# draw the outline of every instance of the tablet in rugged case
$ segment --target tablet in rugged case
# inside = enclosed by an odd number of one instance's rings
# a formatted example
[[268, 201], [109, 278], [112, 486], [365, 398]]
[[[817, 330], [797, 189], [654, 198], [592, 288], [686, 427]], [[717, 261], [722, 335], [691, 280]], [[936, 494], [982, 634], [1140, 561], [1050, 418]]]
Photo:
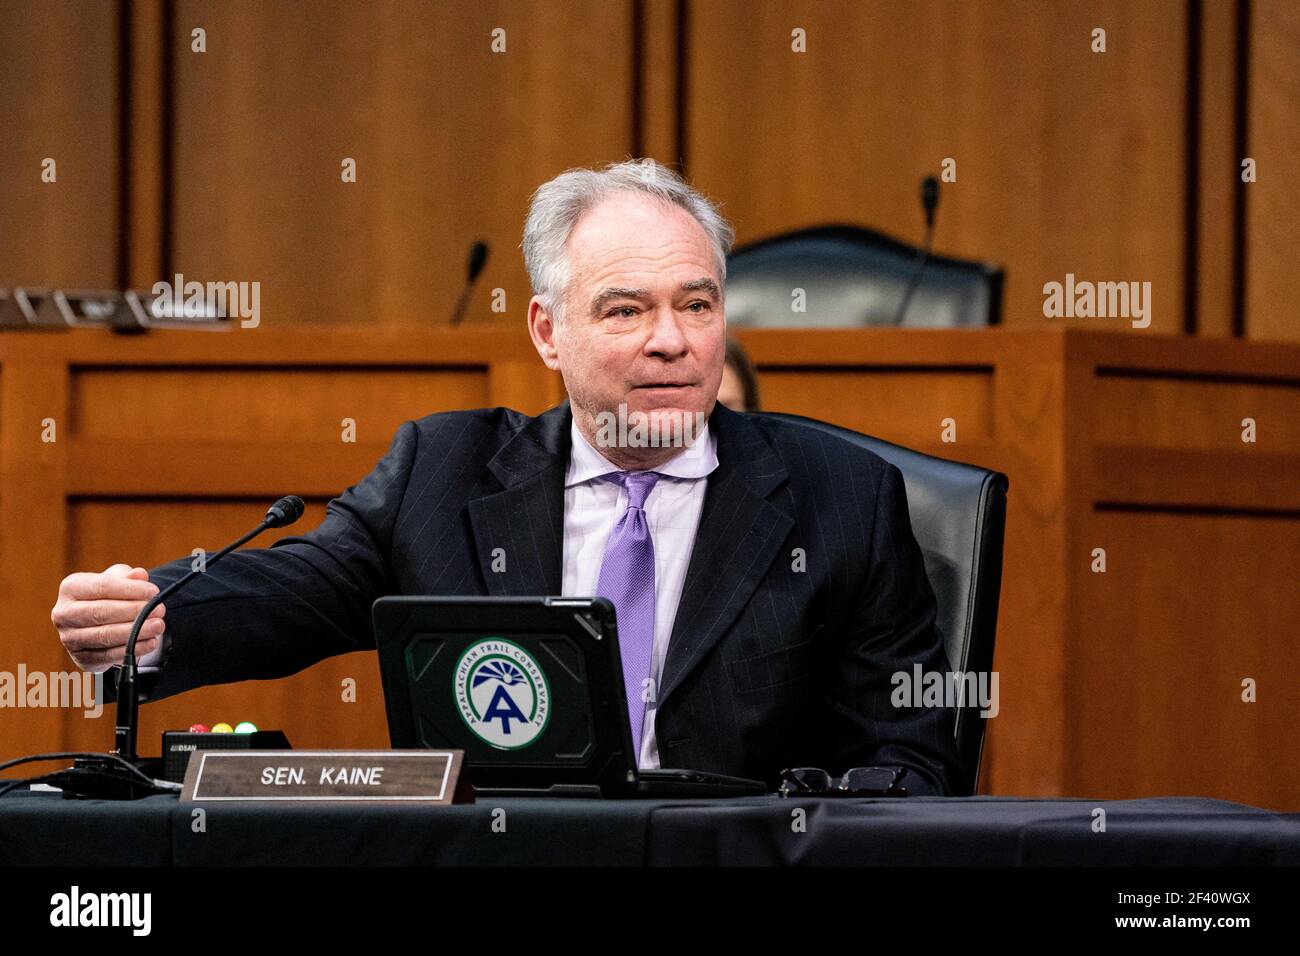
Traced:
[[539, 792], [621, 795], [739, 795], [764, 792], [761, 782], [691, 770], [637, 771], [626, 705], [614, 607], [607, 599], [564, 597], [442, 597], [392, 596], [374, 602], [373, 616], [392, 747], [463, 749], [471, 782], [480, 793]]

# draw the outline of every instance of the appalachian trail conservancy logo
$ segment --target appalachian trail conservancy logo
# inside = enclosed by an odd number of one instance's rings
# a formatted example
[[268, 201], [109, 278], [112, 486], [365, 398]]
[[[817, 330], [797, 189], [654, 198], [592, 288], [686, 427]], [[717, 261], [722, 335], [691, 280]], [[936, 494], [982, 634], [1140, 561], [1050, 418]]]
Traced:
[[528, 653], [513, 643], [497, 638], [472, 643], [463, 653], [454, 671], [454, 694], [462, 718], [476, 735], [494, 747], [511, 750], [529, 746], [541, 735], [549, 718], [549, 686], [542, 670]]

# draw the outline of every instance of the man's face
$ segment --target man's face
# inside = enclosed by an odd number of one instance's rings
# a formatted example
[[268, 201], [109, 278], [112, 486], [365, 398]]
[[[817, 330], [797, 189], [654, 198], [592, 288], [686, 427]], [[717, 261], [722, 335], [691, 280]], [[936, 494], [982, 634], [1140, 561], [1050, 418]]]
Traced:
[[585, 213], [571, 233], [567, 247], [571, 275], [563, 322], [553, 323], [534, 298], [529, 311], [530, 330], [546, 364], [562, 374], [579, 427], [592, 443], [599, 413], [618, 414], [619, 404], [626, 404], [629, 418], [639, 412], [657, 420], [660, 428], [698, 413], [708, 416], [714, 407], [723, 371], [725, 327], [721, 280], [706, 232], [687, 211], [644, 194], [620, 192]]

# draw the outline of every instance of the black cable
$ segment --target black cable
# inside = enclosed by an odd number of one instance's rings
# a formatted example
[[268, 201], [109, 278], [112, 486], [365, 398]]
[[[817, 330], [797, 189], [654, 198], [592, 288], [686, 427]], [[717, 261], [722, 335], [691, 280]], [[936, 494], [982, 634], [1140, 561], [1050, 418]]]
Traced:
[[4, 785], [0, 787], [0, 797], [11, 790], [21, 787], [57, 779], [62, 771], [55, 772], [30, 778], [22, 778], [6, 781]]
[[908, 307], [917, 287], [917, 280], [923, 267], [929, 258], [933, 239], [933, 223], [929, 222], [926, 227], [922, 246], [918, 249], [908, 276], [903, 297], [891, 324], [896, 327], [900, 327], [906, 315]]
[[[53, 752], [18, 758], [0, 764], [0, 771], [26, 763], [45, 760], [86, 758], [91, 759], [108, 759], [116, 762], [147, 784], [157, 786], [156, 781], [126, 760], [115, 754], [110, 754], [91, 752]], [[0, 789], [0, 794], [6, 791]], [[55, 771], [59, 773], [64, 771]]]

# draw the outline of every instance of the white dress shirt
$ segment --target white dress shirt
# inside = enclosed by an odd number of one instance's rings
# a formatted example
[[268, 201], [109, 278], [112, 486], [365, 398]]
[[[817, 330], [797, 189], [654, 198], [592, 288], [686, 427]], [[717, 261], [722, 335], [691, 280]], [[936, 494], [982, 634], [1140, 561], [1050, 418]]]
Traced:
[[[654, 469], [660, 476], [644, 504], [655, 557], [655, 622], [650, 675], [652, 692], [658, 688], [704, 501], [708, 476], [718, 465], [715, 436], [711, 435], [706, 422], [690, 448], [684, 449]], [[627, 490], [618, 483], [597, 479], [621, 469], [604, 457], [582, 434], [575, 422], [571, 427], [572, 450], [565, 477], [563, 543], [563, 596], [595, 596], [607, 538], [627, 508]], [[659, 767], [653, 698], [647, 705], [637, 764], [642, 769]]]

